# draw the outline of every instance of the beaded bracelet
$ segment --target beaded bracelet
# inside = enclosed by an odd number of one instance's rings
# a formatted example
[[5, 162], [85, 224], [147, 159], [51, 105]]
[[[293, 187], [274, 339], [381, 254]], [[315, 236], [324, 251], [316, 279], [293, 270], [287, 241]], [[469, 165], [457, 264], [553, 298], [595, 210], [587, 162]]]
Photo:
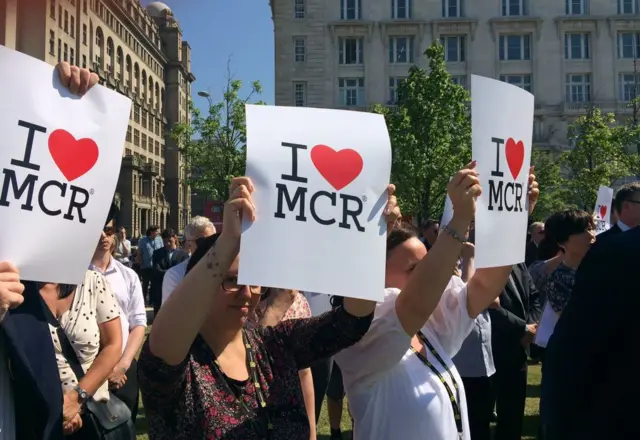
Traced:
[[463, 244], [467, 243], [466, 237], [461, 237], [457, 232], [452, 229], [447, 225], [444, 225], [440, 228], [444, 231], [454, 239], [458, 241]]

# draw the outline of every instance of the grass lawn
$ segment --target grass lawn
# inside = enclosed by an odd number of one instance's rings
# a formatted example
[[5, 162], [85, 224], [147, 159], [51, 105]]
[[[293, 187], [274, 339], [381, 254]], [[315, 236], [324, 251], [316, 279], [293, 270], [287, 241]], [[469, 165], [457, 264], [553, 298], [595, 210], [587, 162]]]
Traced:
[[[526, 407], [525, 411], [524, 420], [523, 440], [535, 440], [538, 428], [538, 411], [539, 407], [540, 385], [541, 374], [539, 365], [529, 366], [529, 372]], [[329, 424], [325, 405], [323, 407], [318, 424], [318, 440], [329, 440]], [[148, 440], [147, 431], [147, 422], [145, 418], [144, 408], [141, 405], [136, 424], [138, 433], [137, 440]], [[343, 419], [342, 427], [343, 433], [350, 433], [351, 427], [345, 407]], [[345, 438], [350, 438], [346, 435]]]

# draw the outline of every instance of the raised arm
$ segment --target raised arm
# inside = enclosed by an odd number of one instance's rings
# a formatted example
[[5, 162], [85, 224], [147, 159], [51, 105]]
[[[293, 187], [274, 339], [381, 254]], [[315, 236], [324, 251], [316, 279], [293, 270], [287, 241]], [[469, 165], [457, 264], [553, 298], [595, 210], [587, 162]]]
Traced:
[[186, 276], [163, 305], [155, 319], [149, 339], [149, 346], [151, 353], [170, 365], [178, 365], [185, 359], [192, 343], [209, 315], [213, 302], [213, 293], [221, 288], [223, 278], [238, 254], [241, 234], [241, 218], [245, 216], [253, 221], [255, 217], [255, 210], [251, 197], [253, 186], [247, 177], [233, 179], [231, 187], [231, 198], [224, 206], [223, 232], [215, 245]]
[[403, 328], [407, 334], [413, 336], [419, 329], [423, 327], [437, 306], [443, 293], [451, 278], [452, 269], [457, 263], [471, 223], [475, 213], [475, 200], [482, 192], [477, 174], [475, 170], [476, 162], [474, 161], [455, 175], [448, 185], [448, 192], [454, 208], [454, 216], [448, 225], [442, 227], [443, 232], [425, 257], [418, 264], [413, 271], [405, 287], [399, 295], [395, 303], [396, 312]]

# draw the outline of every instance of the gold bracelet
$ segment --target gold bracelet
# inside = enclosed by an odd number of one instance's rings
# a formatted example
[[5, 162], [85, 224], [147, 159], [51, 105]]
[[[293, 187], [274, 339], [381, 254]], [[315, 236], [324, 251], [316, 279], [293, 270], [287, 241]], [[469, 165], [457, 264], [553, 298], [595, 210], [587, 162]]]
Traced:
[[441, 229], [454, 239], [458, 241], [463, 244], [467, 243], [466, 236], [465, 237], [461, 237], [457, 232], [452, 229], [447, 225], [443, 225], [442, 227], [441, 225]]

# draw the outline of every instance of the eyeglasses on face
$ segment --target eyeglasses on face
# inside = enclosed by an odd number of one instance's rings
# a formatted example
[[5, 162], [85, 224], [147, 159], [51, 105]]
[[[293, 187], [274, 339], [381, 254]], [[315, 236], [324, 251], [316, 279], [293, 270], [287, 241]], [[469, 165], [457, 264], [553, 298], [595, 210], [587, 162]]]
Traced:
[[[224, 290], [228, 292], [235, 293], [241, 291], [246, 285], [238, 284], [237, 277], [233, 277], [226, 277], [223, 279], [222, 286]], [[254, 286], [247, 286], [251, 293], [257, 295], [263, 295], [268, 291], [268, 287]]]
[[114, 233], [114, 228], [110, 226], [105, 226], [103, 230], [104, 234], [108, 236], [112, 236]]

